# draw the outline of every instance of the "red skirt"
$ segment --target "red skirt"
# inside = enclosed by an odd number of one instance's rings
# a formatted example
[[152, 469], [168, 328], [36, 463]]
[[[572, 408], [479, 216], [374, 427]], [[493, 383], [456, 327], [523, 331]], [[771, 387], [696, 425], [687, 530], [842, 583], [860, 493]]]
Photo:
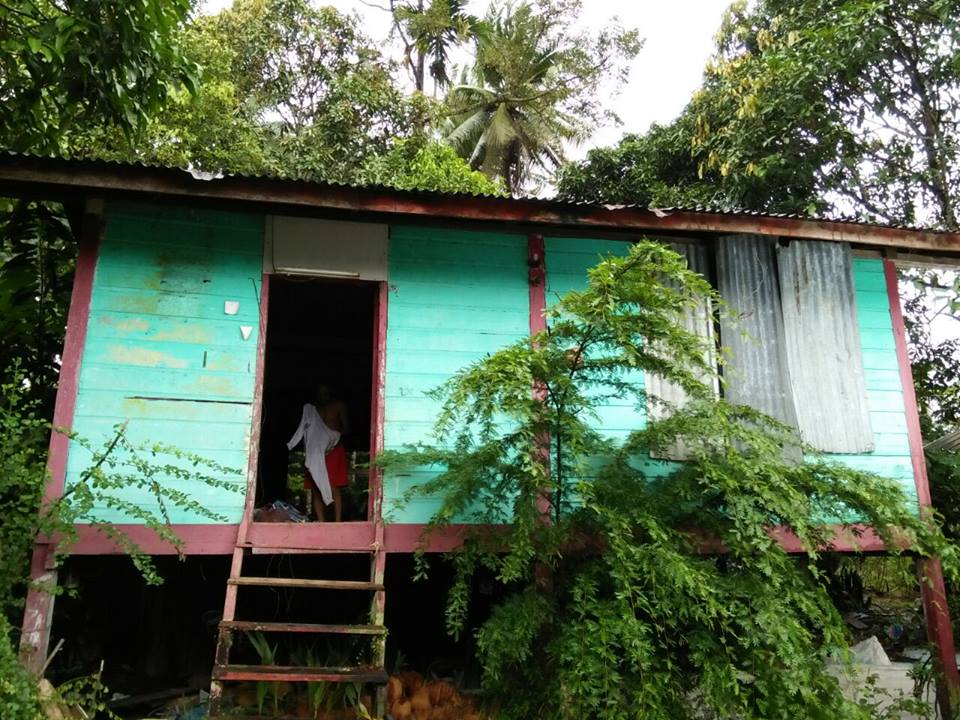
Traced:
[[[338, 443], [325, 457], [325, 463], [331, 488], [332, 487], [343, 487], [348, 485], [348, 460], [345, 448], [342, 444]], [[305, 468], [304, 473], [304, 489], [310, 489], [316, 487], [309, 470]]]

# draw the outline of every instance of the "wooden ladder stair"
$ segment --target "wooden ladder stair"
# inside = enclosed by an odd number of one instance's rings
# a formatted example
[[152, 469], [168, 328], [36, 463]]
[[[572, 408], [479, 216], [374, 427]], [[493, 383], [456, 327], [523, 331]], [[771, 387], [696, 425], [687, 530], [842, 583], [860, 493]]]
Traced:
[[[243, 574], [244, 557], [254, 549], [247, 540], [253, 504], [249, 502], [239, 528], [226, 590], [223, 616], [219, 626], [217, 649], [212, 673], [209, 718], [228, 717], [224, 712], [224, 683], [248, 681], [363, 683], [375, 686], [374, 707], [368, 709], [377, 719], [385, 715], [387, 673], [384, 668], [386, 632], [384, 624], [385, 591], [384, 587], [385, 553], [383, 549], [383, 524], [379, 517], [375, 524], [373, 542], [366, 551], [370, 554], [370, 577], [369, 581], [247, 576]], [[294, 588], [305, 590], [350, 591], [366, 591], [372, 594], [369, 624], [325, 624], [244, 620], [236, 619], [237, 594], [240, 589], [249, 587]], [[244, 632], [367, 636], [372, 642], [370, 664], [344, 667], [316, 667], [273, 665], [249, 665], [230, 663], [230, 652], [237, 635]], [[277, 547], [258, 548], [260, 552], [271, 555], [296, 554], [311, 554], [309, 549]], [[316, 548], [317, 554], [345, 553], [358, 554], [357, 549]]]

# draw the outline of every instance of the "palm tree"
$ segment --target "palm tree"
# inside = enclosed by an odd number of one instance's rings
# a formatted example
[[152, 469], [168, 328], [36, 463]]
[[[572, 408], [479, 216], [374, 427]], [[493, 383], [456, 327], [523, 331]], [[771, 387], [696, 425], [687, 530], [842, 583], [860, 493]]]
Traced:
[[466, 12], [467, 0], [416, 0], [415, 2], [391, 3], [391, 9], [394, 19], [394, 27], [405, 44], [405, 60], [418, 91], [424, 92], [426, 63], [429, 59], [429, 72], [434, 82], [434, 92], [451, 84], [448, 70], [450, 49], [472, 38], [478, 40], [484, 33], [484, 23], [476, 17]]
[[491, 178], [500, 177], [513, 195], [533, 178], [537, 170], [552, 171], [564, 160], [563, 142], [580, 140], [585, 134], [583, 123], [564, 111], [562, 105], [570, 93], [563, 76], [565, 53], [548, 34], [549, 28], [528, 4], [495, 10], [488, 20], [487, 32], [480, 40], [475, 65], [462, 73], [461, 83], [451, 88], [446, 99], [449, 128], [446, 139], [472, 166]]

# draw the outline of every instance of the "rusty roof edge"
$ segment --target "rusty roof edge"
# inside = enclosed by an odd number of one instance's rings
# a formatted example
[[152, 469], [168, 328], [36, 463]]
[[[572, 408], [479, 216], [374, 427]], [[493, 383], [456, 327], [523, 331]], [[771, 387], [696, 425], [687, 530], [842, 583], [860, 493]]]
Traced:
[[960, 233], [914, 229], [832, 220], [699, 209], [647, 209], [636, 206], [609, 206], [530, 198], [508, 198], [344, 185], [291, 179], [232, 175], [201, 179], [182, 169], [96, 160], [76, 160], [5, 153], [0, 153], [0, 190], [9, 195], [48, 193], [53, 198], [63, 191], [87, 191], [91, 194], [120, 195], [157, 195], [201, 201], [247, 202], [295, 211], [299, 208], [413, 218], [522, 223], [556, 228], [627, 232], [655, 231], [718, 234], [743, 233], [844, 242], [860, 245], [960, 256]]

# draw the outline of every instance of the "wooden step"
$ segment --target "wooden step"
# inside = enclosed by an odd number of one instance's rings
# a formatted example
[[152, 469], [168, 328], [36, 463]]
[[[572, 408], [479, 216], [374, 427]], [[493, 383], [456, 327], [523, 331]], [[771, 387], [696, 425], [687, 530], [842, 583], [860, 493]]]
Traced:
[[345, 634], [360, 635], [381, 635], [386, 633], [386, 627], [381, 625], [339, 625], [278, 622], [234, 621], [221, 621], [220, 628], [232, 630], [289, 633]]
[[230, 665], [214, 666], [212, 676], [214, 680], [231, 681], [270, 681], [303, 682], [357, 682], [382, 684], [387, 682], [388, 676], [384, 670], [376, 667], [316, 667], [253, 665]]
[[383, 584], [364, 581], [330, 580], [291, 578], [277, 578], [244, 576], [235, 578], [229, 578], [227, 582], [232, 585], [275, 587], [290, 587], [337, 590], [357, 590], [380, 591], [384, 589]]

